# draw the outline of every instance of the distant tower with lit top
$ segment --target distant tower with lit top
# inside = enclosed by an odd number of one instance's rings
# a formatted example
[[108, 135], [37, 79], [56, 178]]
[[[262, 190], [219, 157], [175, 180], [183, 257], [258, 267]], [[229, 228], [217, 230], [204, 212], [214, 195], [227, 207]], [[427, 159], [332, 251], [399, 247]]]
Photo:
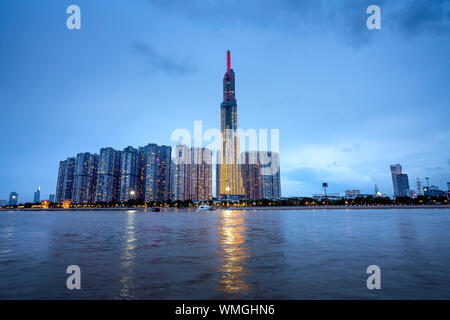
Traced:
[[235, 74], [231, 66], [231, 56], [230, 51], [227, 51], [227, 70], [223, 79], [223, 101], [221, 104], [221, 144], [217, 160], [216, 189], [218, 199], [238, 199], [245, 196], [245, 192], [242, 179], [241, 168], [239, 164], [240, 148], [240, 143], [237, 134], [237, 104], [235, 96]]

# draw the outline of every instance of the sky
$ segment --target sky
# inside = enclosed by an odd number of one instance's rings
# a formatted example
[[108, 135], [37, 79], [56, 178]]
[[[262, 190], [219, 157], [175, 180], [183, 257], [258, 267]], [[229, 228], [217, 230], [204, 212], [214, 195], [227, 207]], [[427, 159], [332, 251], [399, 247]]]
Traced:
[[[358, 0], [327, 1], [267, 0], [82, 0], [21, 0], [2, 0], [0, 6], [0, 199], [8, 199], [10, 191], [19, 192], [19, 202], [31, 201], [35, 190], [41, 185], [41, 199], [55, 192], [59, 161], [82, 152], [98, 152], [101, 147], [123, 148], [151, 143], [175, 145], [170, 136], [175, 129], [184, 128], [192, 131], [195, 119], [203, 121], [203, 129], [219, 128], [223, 76], [226, 70], [226, 50], [231, 50], [233, 68], [236, 74], [236, 95], [238, 106], [238, 127], [245, 129], [280, 129], [281, 190], [283, 196], [308, 196], [322, 192], [321, 183], [328, 182], [328, 193], [343, 193], [347, 189], [358, 189], [365, 193], [373, 193], [375, 183], [382, 193], [393, 194], [389, 164], [401, 163], [413, 189], [417, 178], [445, 189], [450, 177], [450, 89], [450, 0], [406, 0], [402, 1]], [[381, 30], [369, 30], [366, 26], [367, 6], [377, 4], [381, 10]], [[67, 7], [74, 4], [81, 8], [81, 30], [70, 30], [66, 27]]]

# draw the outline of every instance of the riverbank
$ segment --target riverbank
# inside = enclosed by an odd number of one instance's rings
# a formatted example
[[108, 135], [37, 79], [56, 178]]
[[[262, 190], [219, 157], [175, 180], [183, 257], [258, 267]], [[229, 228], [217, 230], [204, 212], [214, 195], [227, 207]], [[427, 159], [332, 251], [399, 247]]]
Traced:
[[[216, 210], [249, 210], [253, 211], [270, 210], [339, 210], [346, 209], [344, 210], [379, 209], [385, 210], [390, 209], [450, 209], [450, 205], [428, 205], [364, 205], [342, 206], [271, 206], [259, 207], [255, 206], [233, 207], [234, 206], [226, 207], [217, 207]], [[35, 211], [39, 212], [46, 211], [131, 211], [129, 210], [138, 211], [151, 211], [152, 207], [126, 207], [104, 208], [98, 208], [85, 207], [81, 208], [71, 208], [67, 209], [59, 208], [50, 208], [46, 209], [40, 208], [26, 208], [6, 209], [0, 208], [0, 211]], [[161, 211], [194, 211], [199, 210], [195, 207], [185, 208], [163, 207]]]

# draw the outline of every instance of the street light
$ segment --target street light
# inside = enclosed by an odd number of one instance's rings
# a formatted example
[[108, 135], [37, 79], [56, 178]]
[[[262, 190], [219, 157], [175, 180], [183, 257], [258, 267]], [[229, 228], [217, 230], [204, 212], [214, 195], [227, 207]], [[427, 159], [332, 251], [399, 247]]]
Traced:
[[135, 192], [136, 191], [132, 190], [130, 192], [131, 197], [134, 198]]

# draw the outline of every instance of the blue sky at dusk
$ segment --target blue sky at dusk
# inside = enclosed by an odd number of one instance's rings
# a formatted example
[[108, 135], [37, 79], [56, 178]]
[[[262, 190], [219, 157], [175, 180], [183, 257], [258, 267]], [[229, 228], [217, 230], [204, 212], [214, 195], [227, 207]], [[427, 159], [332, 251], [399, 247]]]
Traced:
[[[83, 1], [47, 0], [2, 0], [0, 4], [0, 147], [0, 199], [8, 199], [10, 191], [18, 191], [20, 201], [31, 201], [36, 187], [41, 186], [43, 200], [55, 191], [59, 161], [82, 152], [98, 152], [101, 147], [125, 148], [130, 145], [137, 147], [152, 143], [174, 145], [170, 134], [177, 128], [193, 129], [194, 120], [202, 120], [204, 129], [219, 127], [223, 76], [226, 69], [226, 49], [231, 50], [233, 68], [236, 74], [236, 94], [238, 106], [238, 126], [247, 129], [280, 129], [281, 188], [283, 196], [306, 196], [322, 192], [321, 182], [328, 181], [329, 191], [343, 193], [345, 189], [359, 189], [365, 193], [372, 193], [376, 183], [382, 193], [393, 194], [389, 164], [401, 163], [414, 189], [416, 178], [430, 177], [430, 183], [445, 189], [450, 177], [450, 0], [360, 1], [233, 0], [229, 1], [197, 0], [87, 0]], [[80, 5], [82, 15], [82, 30], [66, 29], [66, 8], [72, 4]], [[366, 8], [371, 4], [379, 4], [382, 16], [382, 30], [366, 29]]]

